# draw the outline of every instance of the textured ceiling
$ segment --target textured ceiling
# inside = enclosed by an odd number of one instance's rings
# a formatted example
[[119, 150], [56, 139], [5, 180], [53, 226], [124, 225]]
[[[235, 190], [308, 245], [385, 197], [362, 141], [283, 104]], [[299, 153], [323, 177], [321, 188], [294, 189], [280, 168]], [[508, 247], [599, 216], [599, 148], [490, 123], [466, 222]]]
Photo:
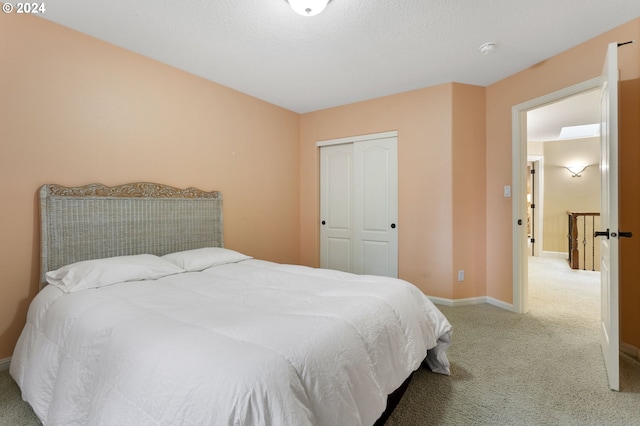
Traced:
[[[484, 86], [491, 84], [630, 20], [640, 15], [640, 0], [332, 0], [322, 14], [310, 18], [296, 15], [284, 0], [112, 0], [108, 1], [58, 0], [48, 3], [44, 18], [296, 112], [302, 113], [448, 82], [456, 82]], [[497, 51], [483, 56], [477, 48], [489, 40], [498, 44]]]

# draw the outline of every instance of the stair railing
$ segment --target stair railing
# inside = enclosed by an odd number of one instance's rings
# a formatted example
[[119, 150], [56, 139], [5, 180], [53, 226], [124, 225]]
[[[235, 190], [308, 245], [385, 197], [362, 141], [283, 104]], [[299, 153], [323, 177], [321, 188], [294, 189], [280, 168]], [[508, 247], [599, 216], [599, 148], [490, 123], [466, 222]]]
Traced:
[[600, 213], [586, 212], [568, 212], [568, 231], [569, 256], [568, 261], [572, 269], [593, 270], [591, 271], [599, 270], [596, 260], [596, 247], [594, 235], [594, 230], [598, 229]]

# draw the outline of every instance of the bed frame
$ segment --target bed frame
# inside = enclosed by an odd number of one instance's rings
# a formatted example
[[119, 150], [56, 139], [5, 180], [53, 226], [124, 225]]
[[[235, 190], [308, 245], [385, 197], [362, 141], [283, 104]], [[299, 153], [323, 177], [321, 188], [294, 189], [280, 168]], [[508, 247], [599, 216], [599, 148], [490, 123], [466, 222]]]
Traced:
[[111, 187], [96, 183], [78, 187], [68, 187], [52, 184], [43, 185], [39, 191], [41, 227], [41, 266], [40, 287], [46, 286], [45, 273], [71, 263], [92, 259], [149, 253], [161, 256], [168, 253], [205, 247], [223, 247], [222, 193], [215, 191], [208, 192], [194, 188], [180, 189], [156, 183], [138, 182]]

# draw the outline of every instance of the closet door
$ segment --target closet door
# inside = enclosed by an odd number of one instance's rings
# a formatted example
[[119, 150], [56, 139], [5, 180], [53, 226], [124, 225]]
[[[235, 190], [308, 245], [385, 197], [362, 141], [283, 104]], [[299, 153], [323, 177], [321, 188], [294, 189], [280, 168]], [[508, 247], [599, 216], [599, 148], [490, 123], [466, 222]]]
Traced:
[[354, 143], [354, 183], [352, 195], [353, 205], [353, 272], [363, 274], [397, 277], [398, 271], [397, 249], [398, 243], [397, 218], [397, 150], [395, 138], [381, 139]]
[[320, 246], [321, 268], [334, 269], [348, 272], [352, 272], [353, 233], [352, 229], [353, 155], [353, 144], [345, 144], [321, 147], [320, 171], [320, 203], [321, 207]]
[[397, 138], [391, 137], [321, 147], [320, 205], [320, 239], [321, 267], [349, 272], [396, 277], [398, 273], [397, 186]]

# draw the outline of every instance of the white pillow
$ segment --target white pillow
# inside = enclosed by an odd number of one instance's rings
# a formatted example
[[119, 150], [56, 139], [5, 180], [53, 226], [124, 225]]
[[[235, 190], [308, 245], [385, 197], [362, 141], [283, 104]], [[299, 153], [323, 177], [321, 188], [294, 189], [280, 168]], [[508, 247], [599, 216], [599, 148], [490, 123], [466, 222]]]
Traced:
[[172, 263], [150, 254], [123, 256], [91, 260], [83, 261], [64, 266], [57, 270], [46, 272], [47, 282], [59, 288], [66, 293], [91, 288], [97, 288], [121, 282], [143, 280], [151, 280], [183, 272], [185, 271]]
[[219, 247], [208, 247], [204, 248], [196, 249], [173, 253], [162, 256], [162, 258], [167, 260], [187, 271], [201, 271], [208, 268], [225, 264], [239, 262], [245, 260], [251, 259], [251, 257], [235, 251]]

